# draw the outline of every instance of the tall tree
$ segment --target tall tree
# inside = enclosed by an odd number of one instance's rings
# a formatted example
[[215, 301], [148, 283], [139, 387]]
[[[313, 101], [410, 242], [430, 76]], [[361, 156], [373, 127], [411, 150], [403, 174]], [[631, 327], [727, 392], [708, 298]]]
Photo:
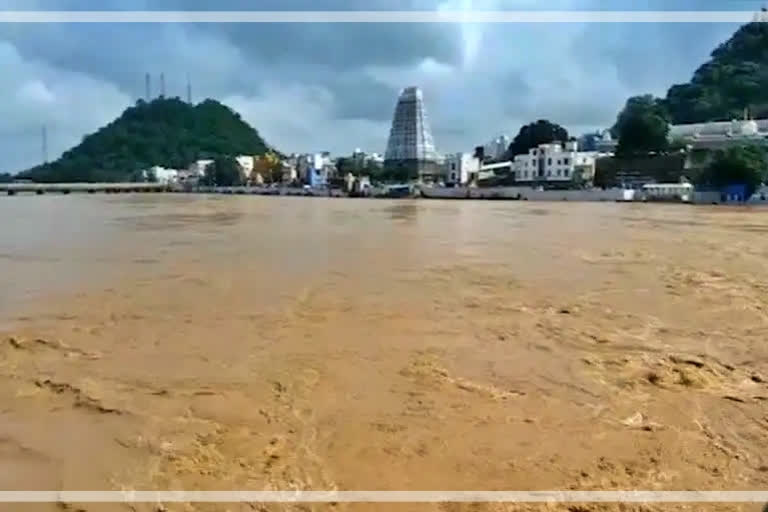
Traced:
[[214, 160], [214, 162], [206, 167], [205, 174], [202, 179], [203, 184], [209, 186], [238, 186], [243, 184], [244, 178], [242, 170], [236, 159], [232, 157], [219, 157]]
[[667, 93], [666, 103], [674, 124], [716, 121], [726, 121], [742, 117], [744, 109], [748, 108], [755, 117], [763, 117], [768, 114], [768, 29], [768, 23], [748, 23], [739, 28], [729, 40], [723, 43], [711, 53], [711, 59], [696, 70], [690, 82], [672, 86]]
[[512, 158], [516, 155], [528, 153], [529, 149], [534, 148], [541, 144], [556, 142], [565, 142], [569, 140], [569, 136], [567, 130], [558, 124], [545, 120], [539, 120], [522, 127], [510, 145], [507, 154], [507, 158]]
[[746, 185], [747, 194], [751, 195], [761, 183], [765, 182], [768, 177], [768, 162], [765, 149], [758, 146], [745, 146], [743, 147], [732, 147], [725, 150], [720, 150], [716, 152], [711, 162], [697, 180], [697, 184], [712, 186], [718, 188], [729, 185]]
[[649, 95], [630, 97], [624, 108], [620, 113], [612, 130], [619, 138], [616, 152], [618, 156], [639, 156], [654, 152], [662, 152], [667, 150], [669, 144], [668, 137], [669, 129], [668, 116], [662, 100]]

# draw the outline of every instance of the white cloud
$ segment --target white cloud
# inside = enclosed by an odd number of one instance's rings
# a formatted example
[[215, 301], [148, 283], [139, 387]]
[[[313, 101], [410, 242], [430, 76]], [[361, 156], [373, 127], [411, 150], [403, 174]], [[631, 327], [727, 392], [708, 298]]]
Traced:
[[48, 105], [52, 103], [56, 100], [55, 96], [45, 83], [38, 79], [33, 79], [22, 84], [18, 90], [16, 95], [16, 99], [23, 104], [39, 104]]
[[0, 68], [4, 71], [0, 79], [0, 96], [6, 99], [0, 103], [0, 147], [3, 153], [2, 171], [18, 171], [41, 162], [41, 129], [44, 124], [47, 128], [49, 157], [54, 158], [77, 142], [86, 133], [91, 132], [109, 122], [129, 104], [130, 99], [113, 85], [81, 74], [59, 69], [37, 61], [24, 59], [10, 43], [0, 41]]

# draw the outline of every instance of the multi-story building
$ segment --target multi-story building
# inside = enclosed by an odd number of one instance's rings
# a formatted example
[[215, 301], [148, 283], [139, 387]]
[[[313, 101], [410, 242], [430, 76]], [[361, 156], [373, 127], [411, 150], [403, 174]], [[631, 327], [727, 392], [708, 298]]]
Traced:
[[304, 154], [297, 157], [297, 171], [300, 178], [304, 183], [314, 188], [321, 188], [327, 186], [329, 178], [334, 176], [335, 168], [329, 152], [322, 152], [318, 153]]
[[169, 184], [174, 184], [179, 182], [180, 174], [180, 170], [166, 168], [159, 166], [153, 166], [147, 170], [143, 171], [144, 179], [152, 179], [159, 183], [168, 185]]
[[512, 140], [506, 135], [501, 135], [484, 145], [484, 149], [485, 157], [491, 160], [498, 160], [504, 158], [508, 150]]
[[515, 156], [512, 167], [516, 182], [560, 186], [567, 186], [576, 180], [584, 182], [588, 182], [593, 179], [597, 152], [579, 152], [577, 141], [569, 141], [563, 145], [559, 143], [542, 144], [535, 148], [530, 149], [528, 153]]
[[249, 179], [255, 167], [255, 160], [253, 156], [245, 155], [240, 155], [235, 158], [242, 172], [246, 179]]
[[446, 155], [443, 167], [443, 180], [446, 185], [464, 185], [472, 181], [476, 176], [480, 168], [481, 163], [473, 154], [461, 152], [458, 153]]
[[351, 159], [353, 168], [356, 172], [375, 167], [379, 168], [383, 167], [384, 159], [379, 153], [366, 153], [358, 148], [352, 153]]
[[214, 160], [212, 159], [202, 159], [194, 162], [190, 165], [188, 170], [192, 175], [203, 176], [205, 173], [205, 171], [209, 165], [213, 164]]
[[281, 179], [282, 183], [287, 184], [292, 184], [298, 180], [298, 174], [296, 166], [296, 160], [289, 159], [286, 161], [281, 161]]

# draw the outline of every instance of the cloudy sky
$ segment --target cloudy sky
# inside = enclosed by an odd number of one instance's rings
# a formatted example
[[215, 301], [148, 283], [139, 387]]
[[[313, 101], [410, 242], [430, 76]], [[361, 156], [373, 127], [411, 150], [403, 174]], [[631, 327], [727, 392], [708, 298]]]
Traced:
[[[663, 94], [671, 84], [687, 80], [714, 47], [738, 27], [728, 24], [568, 24], [205, 24], [0, 24], [0, 171], [18, 171], [41, 160], [41, 126], [47, 125], [50, 157], [54, 157], [115, 117], [144, 93], [144, 72], [152, 73], [156, 90], [160, 72], [165, 72], [167, 95], [185, 96], [187, 72], [192, 76], [194, 100], [213, 97], [238, 110], [269, 142], [283, 152], [328, 150], [340, 155], [358, 148], [383, 153], [397, 94], [406, 85], [423, 87], [436, 143], [441, 152], [465, 151], [502, 133], [514, 135], [522, 124], [544, 117], [564, 125], [573, 134], [610, 125], [628, 96], [643, 93]], [[48, 10], [117, 9], [315, 10], [444, 9], [583, 9], [758, 10], [762, 1], [741, 0], [217, 0], [0, 0], [0, 9]]]

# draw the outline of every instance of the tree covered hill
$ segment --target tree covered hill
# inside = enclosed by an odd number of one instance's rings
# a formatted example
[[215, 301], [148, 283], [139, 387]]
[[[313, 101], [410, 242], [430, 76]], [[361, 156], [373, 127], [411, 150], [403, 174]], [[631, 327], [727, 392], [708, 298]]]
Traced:
[[694, 74], [689, 83], [675, 85], [669, 89], [665, 103], [673, 124], [678, 124], [713, 121], [726, 121], [743, 116], [744, 109], [748, 108], [754, 117], [768, 117], [768, 24], [755, 22], [740, 27], [731, 38], [713, 51], [711, 55], [711, 60], [702, 65]]
[[231, 155], [262, 155], [268, 150], [267, 146], [256, 130], [244, 121], [236, 112], [214, 100], [208, 99], [196, 105], [191, 105], [176, 98], [159, 98], [149, 102], [139, 100], [136, 105], [128, 108], [114, 121], [92, 134], [85, 136], [80, 144], [64, 153], [58, 160], [20, 173], [19, 177], [42, 182], [115, 181], [130, 181], [138, 175], [140, 170], [156, 165], [172, 168], [185, 168], [197, 159], [214, 158]]

